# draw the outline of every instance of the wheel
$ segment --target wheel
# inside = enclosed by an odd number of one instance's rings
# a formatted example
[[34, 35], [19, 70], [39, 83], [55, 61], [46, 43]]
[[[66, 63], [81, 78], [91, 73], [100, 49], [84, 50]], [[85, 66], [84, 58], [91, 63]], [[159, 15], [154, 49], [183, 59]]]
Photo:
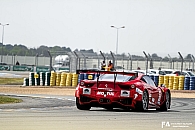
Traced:
[[91, 106], [87, 105], [81, 105], [79, 102], [79, 98], [76, 98], [76, 105], [79, 110], [90, 110]]
[[136, 105], [135, 110], [138, 111], [147, 111], [148, 110], [149, 98], [147, 90], [144, 90], [142, 97], [142, 101], [136, 103]]
[[170, 93], [168, 90], [165, 94], [165, 101], [160, 108], [159, 108], [156, 110], [163, 111], [168, 111], [168, 110], [170, 107], [171, 98]]
[[144, 111], [148, 110], [149, 98], [147, 91], [146, 90], [143, 92], [142, 101], [142, 107]]

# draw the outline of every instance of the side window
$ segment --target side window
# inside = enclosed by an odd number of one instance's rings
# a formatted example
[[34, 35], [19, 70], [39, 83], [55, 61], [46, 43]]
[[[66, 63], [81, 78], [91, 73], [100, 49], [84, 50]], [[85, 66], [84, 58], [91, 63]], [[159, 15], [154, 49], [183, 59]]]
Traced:
[[145, 79], [142, 77], [141, 80], [146, 83], [147, 83]]
[[147, 76], [143, 76], [142, 78], [146, 81], [146, 83], [152, 86], [156, 86], [153, 80]]

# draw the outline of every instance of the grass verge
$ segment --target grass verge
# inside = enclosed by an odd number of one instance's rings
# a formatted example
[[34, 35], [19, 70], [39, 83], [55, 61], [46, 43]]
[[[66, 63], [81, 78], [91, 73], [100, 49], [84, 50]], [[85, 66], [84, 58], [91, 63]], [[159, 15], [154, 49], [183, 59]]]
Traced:
[[22, 85], [24, 80], [24, 78], [0, 78], [0, 85]]
[[19, 103], [23, 101], [20, 99], [10, 97], [6, 96], [0, 96], [0, 104], [4, 104], [13, 103]]

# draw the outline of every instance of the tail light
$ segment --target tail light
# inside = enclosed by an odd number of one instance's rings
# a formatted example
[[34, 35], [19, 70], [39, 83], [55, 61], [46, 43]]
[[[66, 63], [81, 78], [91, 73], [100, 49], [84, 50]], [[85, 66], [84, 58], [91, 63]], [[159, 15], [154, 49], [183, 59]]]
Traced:
[[137, 87], [133, 84], [129, 85], [119, 85], [120, 88], [124, 90], [135, 89]]
[[130, 85], [119, 85], [119, 87], [123, 90], [129, 90], [131, 88]]

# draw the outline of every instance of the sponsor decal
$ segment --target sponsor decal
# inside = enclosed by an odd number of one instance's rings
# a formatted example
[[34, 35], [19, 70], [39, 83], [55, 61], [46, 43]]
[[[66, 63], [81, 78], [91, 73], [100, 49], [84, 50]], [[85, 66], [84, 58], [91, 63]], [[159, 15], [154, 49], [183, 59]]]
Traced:
[[135, 100], [138, 96], [138, 94], [134, 94], [134, 98]]
[[129, 97], [130, 95], [130, 91], [125, 90], [121, 90], [121, 96], [125, 97]]
[[98, 91], [97, 94], [98, 95], [102, 95], [107, 96], [105, 95], [114, 96], [114, 92], [102, 92]]
[[91, 89], [89, 88], [83, 88], [83, 94], [91, 94]]
[[136, 92], [139, 94], [143, 95], [143, 91], [138, 88], [136, 88]]
[[161, 90], [159, 90], [158, 101], [159, 103], [162, 95], [162, 94]]

